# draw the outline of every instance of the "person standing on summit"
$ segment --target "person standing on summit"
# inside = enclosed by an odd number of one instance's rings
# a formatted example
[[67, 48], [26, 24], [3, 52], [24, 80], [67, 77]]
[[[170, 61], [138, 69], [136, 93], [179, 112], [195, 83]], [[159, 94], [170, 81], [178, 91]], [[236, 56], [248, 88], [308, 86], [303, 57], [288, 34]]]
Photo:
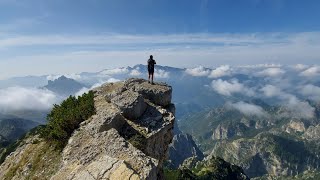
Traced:
[[156, 63], [156, 61], [154, 60], [152, 55], [150, 55], [150, 58], [148, 60], [148, 76], [149, 74], [148, 79], [149, 84], [150, 82], [150, 75], [151, 77], [151, 82], [153, 85], [154, 73], [154, 66]]

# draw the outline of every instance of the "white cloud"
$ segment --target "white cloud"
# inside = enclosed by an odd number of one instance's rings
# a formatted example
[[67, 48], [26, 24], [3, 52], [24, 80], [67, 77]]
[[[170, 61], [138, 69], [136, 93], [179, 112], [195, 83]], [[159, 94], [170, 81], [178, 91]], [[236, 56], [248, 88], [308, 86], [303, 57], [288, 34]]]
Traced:
[[281, 64], [277, 64], [271, 63], [272, 64], [266, 63], [268, 64], [260, 64], [244, 65], [240, 65], [236, 67], [245, 68], [255, 69], [260, 68], [279, 68], [283, 66]]
[[47, 80], [51, 80], [52, 81], [57, 79], [62, 76], [64, 76], [71, 79], [78, 80], [78, 81], [82, 80], [83, 76], [82, 78], [80, 74], [65, 74], [63, 75], [49, 75], [45, 78], [47, 78]]
[[252, 104], [246, 103], [242, 101], [235, 103], [227, 103], [227, 105], [237, 110], [246, 115], [250, 115], [263, 116], [267, 116], [267, 114], [263, 109], [262, 107]]
[[118, 75], [125, 74], [129, 73], [129, 72], [128, 68], [125, 68], [123, 67], [121, 68], [107, 69], [100, 72], [100, 74], [107, 75]]
[[314, 66], [312, 67], [311, 67], [305, 70], [300, 73], [301, 76], [311, 77], [320, 75], [320, 67], [318, 66]]
[[301, 64], [297, 64], [293, 66], [294, 69], [298, 71], [304, 70], [310, 66], [302, 64]]
[[42, 89], [31, 88], [17, 87], [11, 87], [4, 89], [0, 89], [0, 110], [4, 112], [22, 110], [47, 110], [51, 108], [53, 104], [60, 102], [59, 97], [58, 97], [52, 92], [48, 90]]
[[227, 76], [231, 74], [231, 69], [229, 65], [223, 65], [211, 71], [210, 76], [209, 74], [209, 78], [218, 78], [223, 76]]
[[308, 98], [312, 99], [313, 100], [320, 101], [320, 87], [310, 84], [306, 84], [308, 85], [303, 86], [301, 89], [300, 93]]
[[253, 91], [237, 81], [238, 80], [231, 80], [230, 82], [219, 79], [217, 80], [213, 80], [211, 84], [211, 86], [214, 90], [220, 94], [227, 96], [231, 96], [232, 94], [237, 93], [243, 94], [248, 96], [252, 96], [255, 94], [254, 91]]
[[260, 89], [264, 94], [266, 97], [274, 97], [283, 95], [283, 94], [282, 90], [275, 86], [268, 84], [269, 85], [266, 85], [262, 88]]
[[280, 104], [287, 108], [290, 112], [292, 116], [293, 115], [297, 117], [306, 118], [310, 118], [314, 117], [314, 111], [315, 109], [307, 102], [305, 102], [300, 100], [295, 96], [291, 94], [287, 93], [283, 91], [279, 88], [272, 85], [267, 85], [260, 89], [264, 94], [267, 97], [274, 97], [278, 98], [281, 101]]
[[141, 72], [139, 70], [135, 69], [133, 69], [130, 73], [129, 75], [132, 76], [140, 76], [141, 74]]
[[290, 95], [292, 96], [287, 96], [288, 100], [285, 106], [287, 106], [293, 115], [298, 117], [305, 118], [313, 118], [315, 114], [315, 108], [311, 106], [310, 105], [308, 102], [305, 102], [300, 100], [294, 96]]
[[170, 74], [170, 73], [164, 70], [160, 69], [155, 69], [154, 76], [154, 78], [169, 78]]
[[283, 69], [279, 68], [268, 68], [266, 69], [265, 69], [257, 73], [257, 75], [262, 76], [274, 77], [278, 77], [284, 74], [286, 72]]
[[[185, 67], [190, 67], [201, 64], [203, 66], [211, 67], [221, 64], [240, 65], [245, 64], [249, 65], [258, 64], [274, 64], [274, 62], [285, 64], [294, 64], [301, 63], [301, 59], [306, 64], [316, 64], [320, 58], [320, 32], [303, 32], [301, 33], [291, 33], [225, 34], [195, 34], [141, 35], [130, 35], [108, 34], [96, 36], [85, 34], [76, 36], [72, 34], [62, 35], [45, 35], [31, 36], [3, 34], [0, 38], [0, 51], [4, 49], [7, 54], [1, 53], [0, 70], [0, 78], [4, 78], [23, 75], [58, 74], [66, 74], [72, 72], [85, 72], [101, 70], [101, 67], [110, 68], [140, 64], [142, 60], [152, 54], [156, 55], [159, 64], [170, 66]], [[36, 53], [31, 51], [20, 55], [17, 52], [17, 47], [36, 48], [33, 46], [44, 46]], [[47, 48], [55, 48], [56, 46], [57, 51], [47, 51]], [[186, 49], [186, 43], [190, 47]], [[148, 47], [144, 46], [147, 42]], [[37, 64], [36, 68], [33, 64]]]
[[210, 72], [210, 70], [205, 68], [206, 67], [200, 66], [198, 66], [198, 67], [186, 69], [186, 71], [185, 72], [190, 75], [199, 77], [204, 76], [208, 76]]

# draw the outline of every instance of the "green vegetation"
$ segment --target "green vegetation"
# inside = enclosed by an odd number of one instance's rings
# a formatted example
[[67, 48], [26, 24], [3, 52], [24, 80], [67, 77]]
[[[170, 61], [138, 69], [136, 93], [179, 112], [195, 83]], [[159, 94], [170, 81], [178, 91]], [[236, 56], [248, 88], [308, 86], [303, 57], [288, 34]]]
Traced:
[[[61, 152], [56, 149], [56, 147], [45, 141], [41, 140], [35, 144], [27, 144], [23, 151], [21, 151], [20, 158], [11, 166], [5, 174], [4, 179], [15, 179], [17, 174], [22, 173], [28, 167], [28, 174], [27, 174], [25, 179], [49, 179], [59, 168], [62, 159], [61, 156]], [[22, 141], [21, 144], [22, 145], [24, 141]], [[34, 137], [29, 137], [32, 139]]]
[[221, 180], [248, 179], [241, 168], [235, 165], [233, 165], [225, 161], [221, 158], [217, 157], [212, 157], [211, 159], [199, 162], [198, 162], [196, 166], [189, 169], [185, 167], [178, 169], [174, 170], [170, 169], [165, 169], [164, 171], [165, 179], [172, 180], [180, 180], [184, 179], [195, 180]]
[[70, 96], [59, 105], [55, 104], [52, 110], [47, 117], [48, 122], [46, 126], [43, 130], [41, 134], [45, 139], [49, 141], [54, 142], [59, 146], [57, 147], [63, 148], [67, 142], [74, 130], [78, 128], [80, 123], [92, 116], [95, 112], [94, 101], [94, 94], [91, 90], [87, 93], [85, 93], [77, 98], [73, 96]]
[[134, 135], [128, 139], [128, 143], [129, 142], [135, 147], [142, 151], [146, 150], [145, 149], [146, 142], [146, 138], [142, 135], [140, 134], [136, 134]]
[[[33, 129], [23, 137], [5, 148], [0, 154], [0, 165], [10, 153], [15, 151], [18, 147], [25, 146], [23, 151], [21, 153], [21, 159], [8, 169], [5, 175], [5, 179], [13, 179], [17, 173], [21, 173], [28, 166], [28, 174], [27, 179], [49, 179], [56, 171], [59, 168], [61, 160], [61, 149], [64, 147], [74, 130], [79, 127], [80, 123], [92, 116], [95, 112], [94, 101], [94, 93], [91, 91], [78, 97], [71, 96], [65, 100], [59, 105], [55, 105], [47, 117], [48, 122], [47, 125], [39, 126]], [[32, 143], [26, 143], [27, 141]], [[45, 171], [42, 169], [48, 169]]]
[[32, 129], [27, 133], [19, 139], [9, 145], [5, 148], [4, 148], [0, 154], [0, 164], [2, 164], [7, 156], [12, 152], [14, 152], [19, 146], [23, 145], [24, 140], [30, 137], [40, 133], [44, 126], [39, 126]]

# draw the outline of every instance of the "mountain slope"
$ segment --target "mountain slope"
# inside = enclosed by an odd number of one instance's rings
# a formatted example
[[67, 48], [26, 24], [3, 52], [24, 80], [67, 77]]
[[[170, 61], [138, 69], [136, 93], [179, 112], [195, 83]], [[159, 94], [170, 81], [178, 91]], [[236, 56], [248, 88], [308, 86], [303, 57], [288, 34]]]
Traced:
[[227, 161], [233, 163], [242, 167], [248, 176], [257, 178], [264, 176], [295, 176], [302, 173], [307, 170], [319, 170], [320, 160], [319, 156], [320, 148], [319, 140], [320, 134], [319, 123], [320, 125], [319, 117], [309, 118], [297, 117], [289, 113], [284, 107], [278, 106], [270, 106], [260, 101], [252, 101], [251, 103], [255, 103], [262, 107], [265, 115], [251, 115], [245, 114], [229, 106], [225, 106], [221, 108], [215, 108], [198, 113], [180, 122], [180, 126], [183, 132], [191, 133], [195, 138], [196, 142], [200, 144], [200, 148], [212, 156], [216, 156], [221, 157]]

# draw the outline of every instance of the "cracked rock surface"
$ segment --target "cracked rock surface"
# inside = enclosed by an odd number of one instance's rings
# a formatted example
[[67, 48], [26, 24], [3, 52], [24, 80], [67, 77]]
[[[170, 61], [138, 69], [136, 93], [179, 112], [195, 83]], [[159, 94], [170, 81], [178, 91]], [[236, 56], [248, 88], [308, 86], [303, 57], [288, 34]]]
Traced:
[[[80, 127], [74, 131], [67, 144], [61, 154], [61, 159], [57, 165], [57, 170], [50, 176], [42, 179], [62, 180], [84, 179], [87, 180], [110, 179], [122, 180], [129, 179], [163, 179], [163, 173], [162, 166], [164, 161], [167, 157], [169, 144], [173, 141], [173, 131], [175, 107], [171, 102], [172, 90], [171, 86], [163, 83], [149, 84], [146, 80], [140, 79], [127, 79], [129, 80], [115, 83], [108, 83], [94, 89], [94, 101], [96, 110], [96, 114], [80, 124]], [[23, 146], [21, 151], [13, 153], [8, 159], [12, 162], [23, 156], [23, 151], [26, 151]], [[17, 179], [26, 179], [26, 175], [13, 176]], [[37, 143], [32, 146], [36, 147]]]
[[[146, 80], [140, 79], [129, 79], [122, 82], [105, 84], [98, 88], [94, 89], [95, 97], [96, 114], [86, 121], [82, 123], [80, 128], [73, 134], [63, 152], [63, 164], [61, 168], [52, 178], [53, 180], [66, 179], [162, 179], [162, 165], [168, 154], [168, 147], [172, 140], [173, 136], [174, 113], [175, 109], [171, 101], [172, 88], [165, 84], [149, 84]], [[140, 146], [133, 145], [130, 138], [137, 136], [142, 137], [143, 142], [132, 141]]]

